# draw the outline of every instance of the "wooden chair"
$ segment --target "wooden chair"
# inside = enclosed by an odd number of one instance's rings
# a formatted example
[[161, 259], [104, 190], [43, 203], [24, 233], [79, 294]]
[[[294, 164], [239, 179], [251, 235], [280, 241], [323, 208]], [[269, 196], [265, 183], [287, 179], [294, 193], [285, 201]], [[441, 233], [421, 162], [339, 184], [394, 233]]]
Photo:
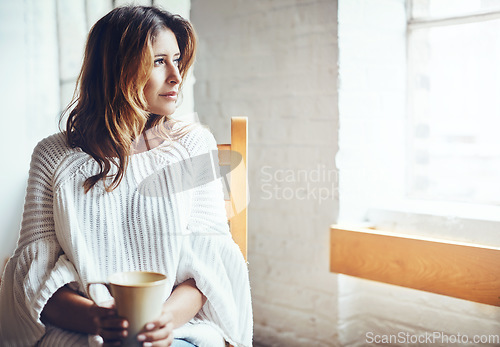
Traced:
[[247, 171], [248, 120], [247, 117], [231, 117], [231, 144], [218, 144], [220, 170], [227, 189], [225, 193], [226, 207], [230, 230], [234, 240], [238, 244], [246, 261], [247, 259], [247, 208], [248, 194]]

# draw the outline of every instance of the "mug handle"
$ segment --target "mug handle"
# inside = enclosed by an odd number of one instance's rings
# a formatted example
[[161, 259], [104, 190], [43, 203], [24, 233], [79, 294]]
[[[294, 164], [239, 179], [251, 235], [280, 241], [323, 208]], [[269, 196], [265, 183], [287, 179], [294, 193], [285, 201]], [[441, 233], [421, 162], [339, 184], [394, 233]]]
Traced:
[[111, 289], [110, 282], [89, 282], [86, 287], [87, 288], [87, 292], [89, 296], [89, 297], [95, 304], [99, 306], [97, 302], [92, 296], [90, 289], [92, 285], [103, 285], [106, 287], [110, 294], [111, 294]]

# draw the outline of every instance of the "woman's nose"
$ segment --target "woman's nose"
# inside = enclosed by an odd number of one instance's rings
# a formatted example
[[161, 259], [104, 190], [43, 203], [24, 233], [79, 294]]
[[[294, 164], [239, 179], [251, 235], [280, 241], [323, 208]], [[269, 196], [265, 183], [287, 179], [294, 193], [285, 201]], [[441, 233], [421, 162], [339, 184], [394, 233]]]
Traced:
[[179, 84], [182, 80], [178, 67], [174, 65], [172, 65], [167, 78], [167, 82], [171, 84]]

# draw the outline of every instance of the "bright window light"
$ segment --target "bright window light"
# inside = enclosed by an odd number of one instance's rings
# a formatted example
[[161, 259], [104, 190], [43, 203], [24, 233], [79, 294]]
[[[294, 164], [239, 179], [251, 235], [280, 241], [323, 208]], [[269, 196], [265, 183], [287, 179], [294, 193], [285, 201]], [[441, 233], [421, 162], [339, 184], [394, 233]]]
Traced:
[[[408, 44], [409, 72], [408, 78], [409, 106], [407, 173], [407, 194], [411, 198], [493, 205], [500, 205], [500, 34], [500, 19], [479, 20], [475, 22], [469, 18], [466, 22], [447, 25], [416, 26], [409, 29]], [[493, 8], [500, 9], [500, 1], [447, 1], [443, 0], [423, 1], [412, 1], [412, 9], [416, 11], [413, 17], [441, 17], [451, 15], [464, 15], [468, 11], [476, 12]]]

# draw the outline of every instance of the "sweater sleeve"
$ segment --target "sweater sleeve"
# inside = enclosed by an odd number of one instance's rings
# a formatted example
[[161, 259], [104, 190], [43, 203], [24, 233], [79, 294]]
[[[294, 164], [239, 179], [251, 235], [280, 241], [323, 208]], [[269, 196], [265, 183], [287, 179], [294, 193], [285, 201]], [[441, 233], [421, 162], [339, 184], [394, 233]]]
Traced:
[[9, 261], [5, 270], [0, 290], [0, 340], [3, 346], [33, 346], [45, 334], [45, 326], [40, 319], [40, 315], [49, 298], [61, 287], [70, 282], [78, 281], [78, 275], [74, 267], [62, 250], [58, 242], [54, 228], [52, 182], [55, 164], [52, 157], [55, 153], [50, 141], [44, 140], [37, 145], [32, 156], [20, 235], [16, 251]]
[[[236, 346], [252, 346], [253, 325], [249, 279], [247, 266], [238, 246], [233, 240], [229, 231], [224, 202], [222, 186], [218, 173], [218, 165], [216, 160], [206, 160], [204, 165], [193, 165], [195, 184], [192, 194], [191, 211], [187, 228], [187, 233], [184, 237], [178, 272], [178, 283], [192, 277], [195, 281], [198, 288], [207, 298], [207, 302], [192, 323], [205, 323], [217, 328], [227, 341]], [[217, 149], [215, 140], [209, 131], [202, 128], [194, 138], [191, 148], [194, 159], [204, 155], [217, 158]]]

